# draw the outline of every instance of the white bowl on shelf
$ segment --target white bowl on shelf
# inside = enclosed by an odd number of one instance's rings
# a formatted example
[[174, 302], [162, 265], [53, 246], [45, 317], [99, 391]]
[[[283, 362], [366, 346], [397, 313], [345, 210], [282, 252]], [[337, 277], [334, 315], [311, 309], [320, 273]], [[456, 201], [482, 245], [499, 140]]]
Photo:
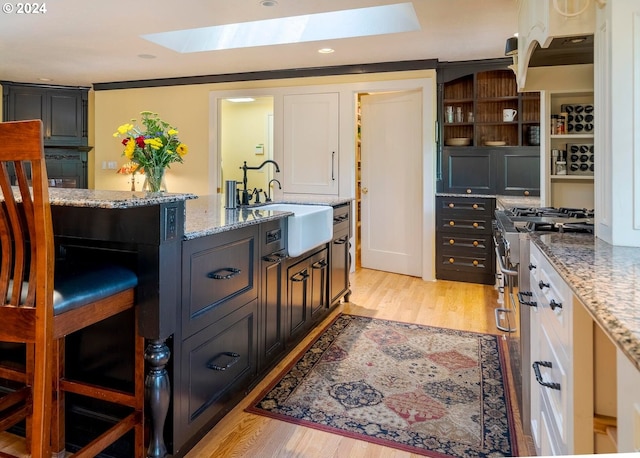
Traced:
[[445, 140], [445, 145], [450, 146], [469, 146], [471, 143], [471, 138], [465, 137], [458, 137], [456, 138], [450, 138]]

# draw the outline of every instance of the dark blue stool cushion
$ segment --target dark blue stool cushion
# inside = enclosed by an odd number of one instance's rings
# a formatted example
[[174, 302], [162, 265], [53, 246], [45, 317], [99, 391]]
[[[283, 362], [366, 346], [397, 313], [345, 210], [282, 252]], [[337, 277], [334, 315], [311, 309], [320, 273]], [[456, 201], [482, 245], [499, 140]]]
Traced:
[[125, 267], [114, 264], [100, 264], [96, 266], [88, 264], [62, 264], [55, 267], [54, 294], [54, 315], [58, 315], [83, 306], [136, 286], [138, 282], [137, 275], [131, 270]]

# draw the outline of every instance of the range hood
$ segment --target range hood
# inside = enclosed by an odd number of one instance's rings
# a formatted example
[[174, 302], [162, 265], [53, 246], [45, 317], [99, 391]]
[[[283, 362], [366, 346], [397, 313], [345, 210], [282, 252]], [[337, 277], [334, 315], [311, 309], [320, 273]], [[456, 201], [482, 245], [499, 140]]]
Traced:
[[519, 0], [518, 23], [518, 50], [513, 57], [514, 63], [511, 67], [516, 74], [519, 89], [524, 91], [528, 68], [567, 65], [592, 64], [594, 60], [594, 39], [596, 7], [601, 7], [604, 0]]

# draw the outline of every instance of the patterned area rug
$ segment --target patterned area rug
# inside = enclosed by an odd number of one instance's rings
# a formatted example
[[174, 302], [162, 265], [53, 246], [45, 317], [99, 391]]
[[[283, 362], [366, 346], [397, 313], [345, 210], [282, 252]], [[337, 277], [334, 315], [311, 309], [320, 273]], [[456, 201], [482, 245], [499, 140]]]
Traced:
[[268, 389], [260, 395], [247, 411], [298, 424], [433, 457], [479, 457], [518, 456], [511, 408], [509, 402], [502, 344], [498, 336], [431, 327], [343, 314], [338, 317]]

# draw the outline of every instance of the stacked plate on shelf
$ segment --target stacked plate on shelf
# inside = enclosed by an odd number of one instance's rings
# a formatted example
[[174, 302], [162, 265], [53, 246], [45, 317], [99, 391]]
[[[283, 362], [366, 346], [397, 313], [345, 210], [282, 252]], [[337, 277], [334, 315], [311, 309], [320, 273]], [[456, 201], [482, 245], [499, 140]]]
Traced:
[[450, 146], [469, 146], [471, 143], [471, 138], [467, 137], [453, 137], [455, 138], [450, 138], [445, 140], [445, 145]]

